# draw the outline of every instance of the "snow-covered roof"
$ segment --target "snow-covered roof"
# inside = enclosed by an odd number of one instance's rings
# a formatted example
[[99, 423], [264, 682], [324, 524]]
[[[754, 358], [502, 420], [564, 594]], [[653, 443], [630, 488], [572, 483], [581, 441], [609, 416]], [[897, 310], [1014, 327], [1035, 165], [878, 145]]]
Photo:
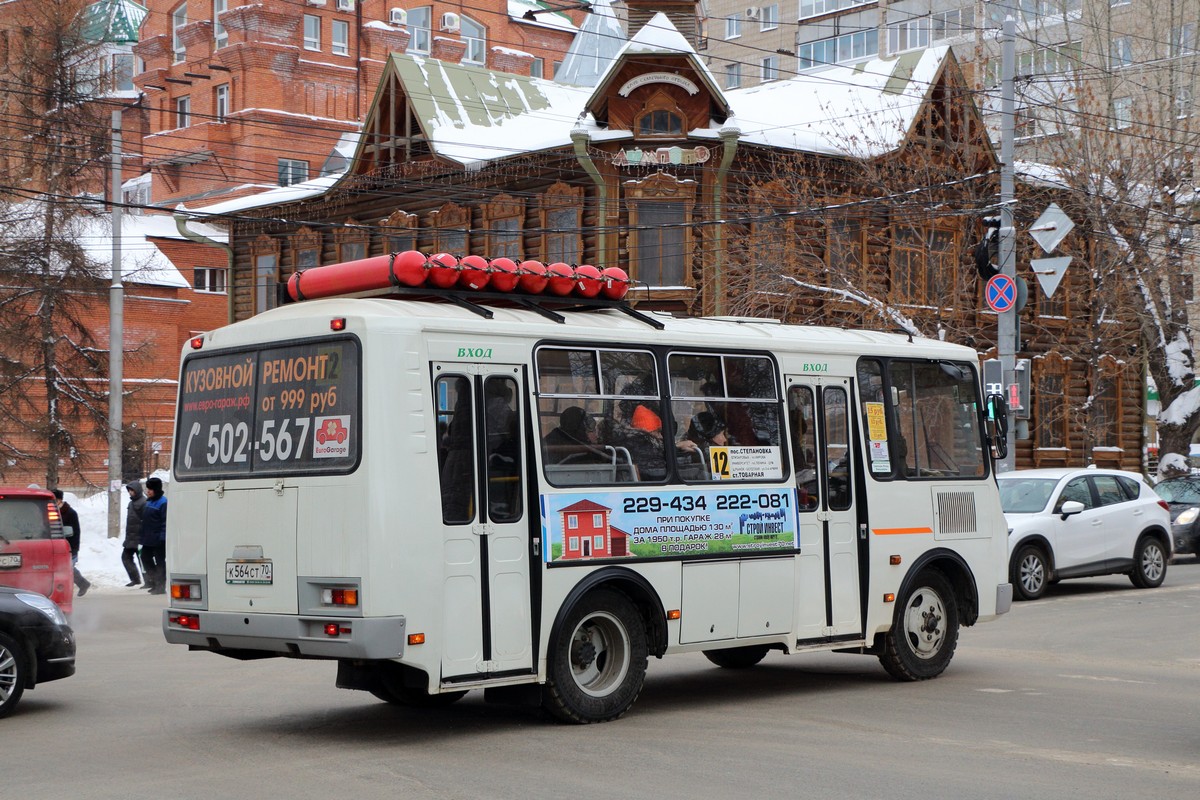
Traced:
[[555, 82], [577, 86], [594, 87], [608, 71], [627, 40], [623, 26], [616, 17], [608, 0], [596, 0], [591, 5], [591, 10], [554, 75]]
[[[178, 231], [173, 217], [164, 215], [139, 215], [123, 214], [121, 230], [121, 269], [123, 282], [178, 288], [185, 288], [192, 285], [175, 266], [149, 239], [156, 238], [180, 240], [184, 238]], [[97, 264], [112, 270], [112, 219], [107, 213], [80, 219], [78, 240], [89, 258]], [[189, 228], [215, 241], [226, 241], [225, 231], [209, 225], [192, 223]]]
[[180, 207], [180, 211], [198, 218], [208, 216], [231, 215], [252, 209], [303, 200], [322, 195], [341, 178], [342, 173], [323, 176], [289, 186], [268, 188], [264, 185], [249, 185], [253, 188], [260, 189], [257, 193], [205, 206], [194, 208]]
[[[579, 30], [568, 14], [555, 10], [555, 4], [540, 2], [536, 0], [508, 0], [507, 5], [508, 15], [511, 20], [524, 22], [565, 31], [574, 32]], [[533, 20], [525, 20], [524, 15], [531, 11], [535, 12]]]

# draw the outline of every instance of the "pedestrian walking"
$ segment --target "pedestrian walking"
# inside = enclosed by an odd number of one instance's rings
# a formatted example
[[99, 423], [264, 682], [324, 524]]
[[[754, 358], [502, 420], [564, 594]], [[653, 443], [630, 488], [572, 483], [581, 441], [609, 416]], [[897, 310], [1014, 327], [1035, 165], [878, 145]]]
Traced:
[[68, 527], [73, 531], [67, 538], [71, 551], [74, 581], [79, 597], [83, 597], [91, 587], [90, 581], [84, 578], [77, 567], [78, 556], [81, 535], [79, 518], [77, 513], [64, 498], [63, 490], [55, 489], [52, 491], [58, 507], [62, 524], [64, 528]]
[[147, 502], [140, 480], [133, 480], [125, 486], [130, 499], [127, 508], [125, 534], [121, 559], [130, 580], [125, 586], [134, 587], [142, 584], [142, 576], [139, 570], [137, 559], [142, 521], [142, 511]]
[[142, 509], [140, 540], [145, 578], [145, 583], [150, 594], [164, 594], [166, 590], [166, 572], [165, 559], [166, 539], [167, 499], [163, 492], [163, 482], [157, 477], [150, 477], [146, 482], [146, 502]]

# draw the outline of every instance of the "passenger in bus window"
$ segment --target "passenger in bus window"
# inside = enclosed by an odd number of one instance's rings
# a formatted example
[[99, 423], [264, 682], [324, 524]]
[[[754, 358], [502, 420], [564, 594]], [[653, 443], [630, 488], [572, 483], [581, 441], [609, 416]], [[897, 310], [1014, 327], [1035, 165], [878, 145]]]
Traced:
[[570, 406], [562, 411], [559, 417], [559, 425], [548, 433], [543, 440], [545, 459], [546, 463], [563, 463], [569, 460], [574, 463], [597, 463], [608, 460], [604, 453], [595, 446], [596, 436], [596, 424], [581, 406]]
[[692, 416], [684, 437], [677, 444], [681, 475], [686, 480], [704, 480], [710, 478], [709, 463], [709, 447], [722, 447], [728, 444], [724, 422], [711, 411], [703, 411]]
[[661, 418], [655, 408], [657, 403], [650, 401], [635, 404], [625, 424], [618, 423], [613, 430], [615, 444], [627, 450], [635, 467], [640, 481], [658, 481], [666, 476], [665, 452]]

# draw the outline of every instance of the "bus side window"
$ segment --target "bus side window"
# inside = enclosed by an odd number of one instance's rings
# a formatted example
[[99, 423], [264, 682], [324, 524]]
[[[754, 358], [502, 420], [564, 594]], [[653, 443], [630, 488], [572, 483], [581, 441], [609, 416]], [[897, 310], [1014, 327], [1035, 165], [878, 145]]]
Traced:
[[815, 405], [812, 388], [805, 386], [793, 386], [789, 392], [789, 425], [791, 433], [791, 442], [794, 454], [796, 482], [799, 493], [799, 506], [801, 511], [813, 511], [819, 507], [819, 488], [816, 458]]
[[438, 445], [440, 485], [443, 521], [447, 524], [469, 524], [474, 516], [474, 419], [470, 379], [460, 376], [447, 376], [437, 379], [436, 389], [438, 425], [440, 431], [445, 426], [445, 433]]
[[514, 398], [519, 397], [516, 380], [508, 377], [490, 376], [485, 381], [485, 416], [487, 495], [488, 518], [496, 522], [510, 522], [519, 520], [522, 515], [521, 450], [518, 432], [519, 414], [513, 406]]
[[827, 500], [829, 510], [848, 510], [852, 502], [850, 458], [852, 458], [847, 391], [839, 387], [826, 387], [821, 395], [824, 413], [823, 432], [825, 459], [828, 466], [828, 479]]

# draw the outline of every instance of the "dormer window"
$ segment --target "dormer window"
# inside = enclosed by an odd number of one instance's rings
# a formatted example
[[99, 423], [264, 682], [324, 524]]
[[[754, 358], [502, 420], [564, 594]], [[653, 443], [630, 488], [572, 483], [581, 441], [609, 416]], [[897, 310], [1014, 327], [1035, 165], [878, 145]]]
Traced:
[[669, 94], [657, 91], [647, 102], [638, 116], [635, 130], [637, 137], [682, 138], [684, 134], [684, 115]]

